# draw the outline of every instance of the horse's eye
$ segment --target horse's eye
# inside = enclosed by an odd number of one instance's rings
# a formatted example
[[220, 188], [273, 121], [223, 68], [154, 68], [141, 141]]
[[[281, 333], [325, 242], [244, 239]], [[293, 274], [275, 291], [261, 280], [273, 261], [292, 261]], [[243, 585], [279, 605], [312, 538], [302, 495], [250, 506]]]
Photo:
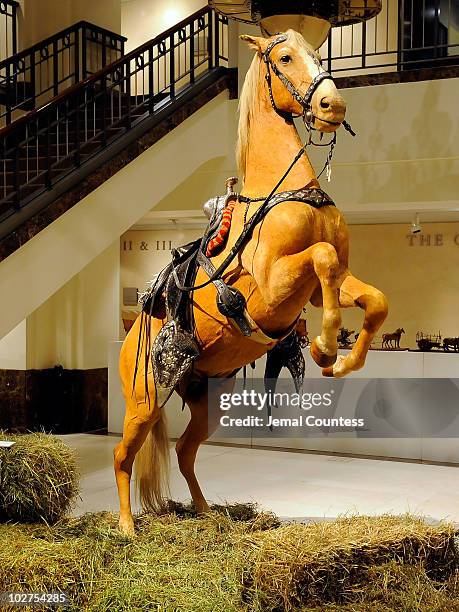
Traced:
[[292, 59], [290, 55], [285, 55], [280, 58], [281, 63], [286, 64], [288, 64]]

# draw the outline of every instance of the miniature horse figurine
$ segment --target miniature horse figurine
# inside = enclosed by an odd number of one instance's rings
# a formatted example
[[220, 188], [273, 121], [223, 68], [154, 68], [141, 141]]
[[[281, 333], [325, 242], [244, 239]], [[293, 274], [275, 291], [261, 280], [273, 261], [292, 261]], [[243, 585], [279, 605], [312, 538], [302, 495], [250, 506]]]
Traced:
[[[188, 426], [176, 444], [179, 468], [186, 479], [197, 513], [210, 511], [196, 477], [194, 467], [197, 450], [216, 426], [207, 412], [215, 399], [209, 396], [207, 381], [211, 377], [226, 379], [230, 391], [237, 370], [260, 357], [294, 329], [303, 308], [308, 302], [323, 309], [321, 334], [311, 341], [310, 351], [315, 362], [323, 369], [323, 376], [341, 377], [363, 367], [372, 339], [387, 315], [387, 300], [380, 291], [353, 276], [348, 267], [348, 231], [343, 216], [330, 200], [322, 206], [282, 198], [279, 204], [270, 209], [254, 228], [250, 238], [222, 274], [222, 280], [245, 296], [246, 309], [251, 321], [251, 336], [244, 335], [217, 307], [215, 285], [206, 282], [208, 275], [200, 268], [195, 279], [195, 286], [206, 285], [192, 292], [194, 335], [200, 350], [191, 375], [176, 388], [190, 409], [191, 417]], [[263, 202], [277, 184], [276, 193], [321, 192], [318, 180], [304, 150], [294, 166], [292, 162], [302, 145], [291, 116], [302, 115], [317, 131], [333, 133], [344, 122], [345, 104], [330, 76], [322, 68], [317, 55], [297, 32], [291, 31], [268, 39], [243, 36], [256, 53], [247, 75], [241, 96], [237, 154], [240, 172], [244, 178], [242, 195], [232, 210], [231, 227], [224, 248], [211, 259], [216, 269], [225, 260], [244, 228], [263, 206]], [[113, 453], [120, 501], [120, 529], [129, 535], [134, 532], [130, 500], [130, 482], [133, 463], [136, 456], [136, 476], [144, 509], [152, 509], [161, 504], [169, 446], [163, 410], [156, 391], [150, 358], [152, 344], [167, 322], [164, 316], [145, 316], [137, 319], [124, 342], [120, 358], [120, 371], [126, 403], [123, 437]], [[353, 347], [346, 356], [337, 356], [337, 335], [341, 323], [340, 308], [359, 307], [364, 311], [363, 327]], [[278, 182], [290, 164], [291, 170]]]
[[382, 337], [382, 348], [400, 348], [400, 342], [402, 334], [406, 331], [402, 328], [398, 328], [395, 332], [391, 333], [384, 333]]

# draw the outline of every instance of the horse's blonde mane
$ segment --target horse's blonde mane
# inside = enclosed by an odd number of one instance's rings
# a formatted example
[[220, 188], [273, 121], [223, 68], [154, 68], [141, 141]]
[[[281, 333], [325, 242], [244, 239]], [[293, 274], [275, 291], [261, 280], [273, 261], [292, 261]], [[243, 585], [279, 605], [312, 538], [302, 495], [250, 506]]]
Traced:
[[246, 167], [248, 142], [249, 140], [250, 126], [253, 119], [255, 104], [257, 98], [260, 64], [261, 59], [258, 53], [256, 53], [246, 74], [240, 97], [238, 109], [239, 111], [238, 136], [236, 147], [236, 158], [239, 175], [244, 179]]
[[[261, 55], [256, 53], [246, 74], [239, 101], [239, 112], [238, 137], [236, 147], [236, 158], [239, 175], [244, 179], [246, 171], [247, 151], [249, 141], [250, 127], [253, 119], [256, 103], [258, 100], [258, 90], [260, 78], [260, 71]], [[290, 29], [286, 33], [288, 37], [286, 42], [292, 42], [308, 52], [317, 55], [317, 52], [308, 44], [300, 33]]]

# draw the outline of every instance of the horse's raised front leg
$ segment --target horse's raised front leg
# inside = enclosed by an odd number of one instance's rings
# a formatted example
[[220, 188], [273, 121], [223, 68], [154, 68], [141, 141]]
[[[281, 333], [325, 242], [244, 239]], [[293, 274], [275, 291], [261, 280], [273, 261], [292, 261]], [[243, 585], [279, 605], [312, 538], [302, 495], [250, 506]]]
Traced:
[[362, 368], [372, 341], [376, 333], [386, 318], [388, 311], [388, 304], [385, 295], [376, 288], [361, 281], [348, 273], [345, 277], [339, 290], [339, 303], [341, 307], [361, 307], [365, 312], [364, 325], [351, 351], [345, 356], [339, 356], [334, 365], [323, 370], [324, 376], [342, 377], [351, 372]]
[[341, 322], [341, 317], [338, 298], [339, 274], [339, 265], [338, 256], [334, 246], [328, 243], [322, 242], [314, 245], [308, 249], [315, 272], [320, 283], [322, 299], [321, 304], [323, 311], [321, 335], [316, 337], [311, 343], [310, 352], [315, 362], [322, 367], [330, 366], [336, 362], [338, 344], [337, 340], [338, 332]]
[[[203, 494], [195, 473], [195, 461], [199, 447], [215, 430], [218, 424], [218, 415], [217, 396], [208, 393], [208, 387], [207, 382], [203, 382], [194, 392], [189, 392], [185, 395], [187, 404], [190, 409], [191, 417], [186, 429], [175, 445], [180, 470], [187, 482], [194, 506], [199, 515], [211, 511]], [[234, 385], [234, 377], [224, 382], [221, 391], [230, 392]]]
[[[341, 317], [338, 299], [338, 288], [342, 274], [336, 249], [332, 244], [325, 242], [318, 242], [303, 251], [289, 255], [284, 255], [271, 264], [263, 261], [254, 271], [255, 279], [264, 299], [268, 311], [292, 315], [299, 312], [310, 299], [315, 305], [323, 307], [322, 329], [321, 334], [314, 339], [311, 344], [311, 354], [316, 363], [323, 368], [332, 365], [336, 360], [338, 346], [337, 339], [338, 331], [341, 324]], [[311, 294], [317, 294], [317, 300], [311, 300]], [[316, 292], [317, 280], [320, 286]], [[278, 320], [280, 316], [276, 315], [274, 319]], [[289, 307], [284, 306], [287, 302]]]

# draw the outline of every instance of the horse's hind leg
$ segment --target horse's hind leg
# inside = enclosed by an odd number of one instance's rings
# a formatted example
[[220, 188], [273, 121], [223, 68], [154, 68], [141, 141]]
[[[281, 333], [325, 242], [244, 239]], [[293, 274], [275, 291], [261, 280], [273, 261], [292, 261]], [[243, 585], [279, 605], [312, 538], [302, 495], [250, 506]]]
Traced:
[[[160, 412], [157, 407], [155, 399], [155, 391], [151, 372], [145, 383], [145, 349], [143, 345], [139, 358], [139, 365], [133, 392], [133, 386], [137, 347], [139, 336], [142, 332], [141, 320], [139, 316], [123, 345], [120, 357], [120, 372], [126, 404], [126, 410], [123, 429], [123, 437], [114, 450], [114, 465], [120, 505], [120, 516], [119, 521], [120, 529], [128, 535], [133, 535], [134, 531], [130, 494], [130, 484], [134, 459], [152, 428], [160, 418]], [[149, 401], [146, 391], [148, 385]], [[155, 336], [158, 330], [152, 330]]]
[[387, 316], [388, 308], [387, 300], [382, 292], [356, 278], [349, 273], [345, 277], [339, 291], [339, 302], [341, 307], [361, 307], [365, 312], [364, 325], [351, 351], [345, 356], [340, 356], [334, 365], [323, 370], [323, 375], [338, 377], [344, 376], [350, 372], [362, 368], [365, 362], [366, 356], [375, 335]]
[[[180, 470], [187, 482], [195, 509], [199, 513], [209, 512], [210, 508], [203, 494], [195, 473], [195, 461], [199, 447], [216, 429], [218, 422], [218, 408], [216, 404], [219, 395], [209, 394], [207, 380], [203, 380], [199, 386], [194, 386], [194, 391], [185, 395], [186, 402], [190, 409], [191, 418], [185, 431], [176, 443], [176, 451]], [[225, 380], [219, 391], [230, 392], [234, 384], [234, 378]]]

